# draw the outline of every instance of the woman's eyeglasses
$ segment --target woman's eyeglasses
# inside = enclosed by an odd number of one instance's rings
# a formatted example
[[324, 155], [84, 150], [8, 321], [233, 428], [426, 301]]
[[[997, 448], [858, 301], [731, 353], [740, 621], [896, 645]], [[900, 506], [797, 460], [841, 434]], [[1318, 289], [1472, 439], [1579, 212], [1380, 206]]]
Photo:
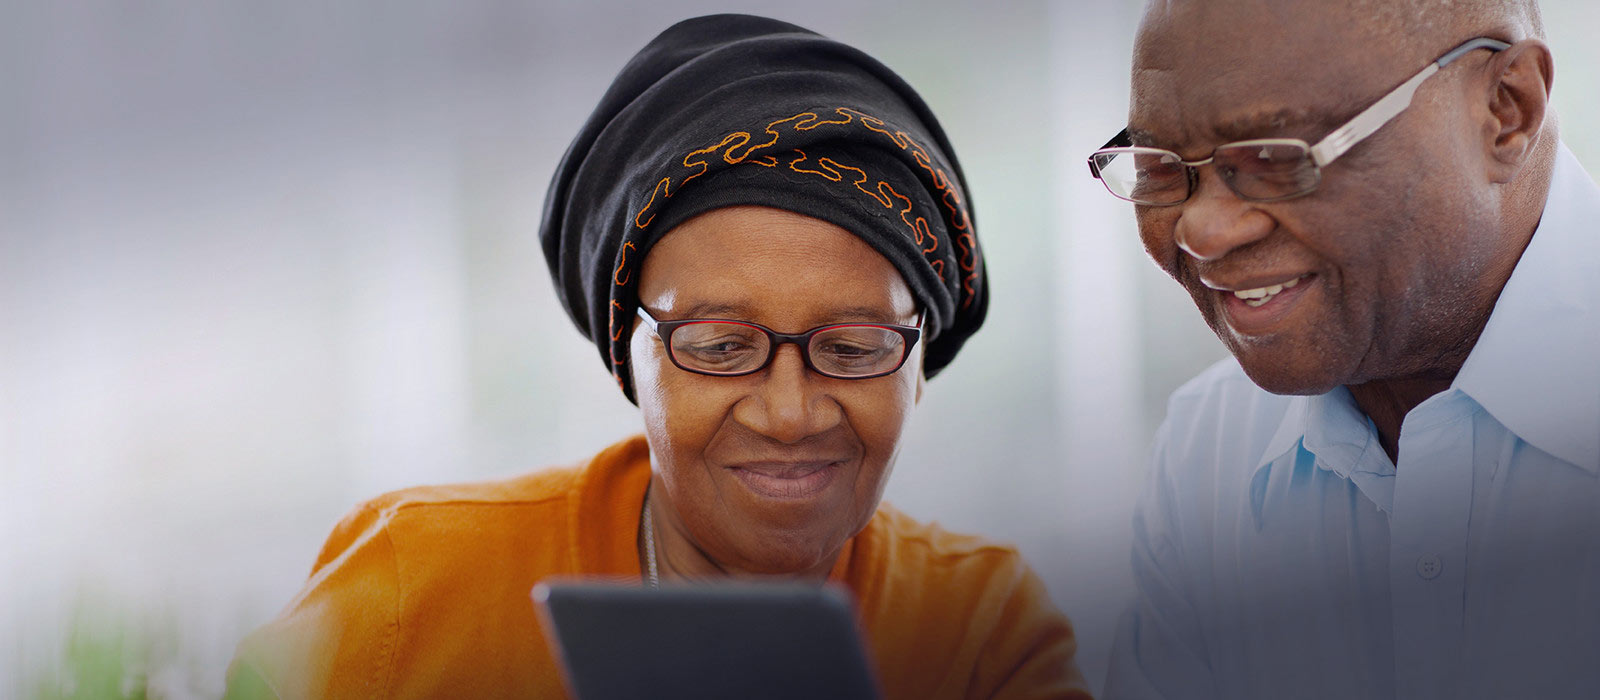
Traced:
[[1322, 169], [1407, 109], [1420, 83], [1457, 58], [1479, 48], [1498, 52], [1511, 46], [1505, 42], [1481, 36], [1464, 43], [1439, 58], [1313, 146], [1301, 139], [1275, 138], [1242, 141], [1219, 145], [1208, 158], [1185, 162], [1177, 153], [1162, 149], [1133, 146], [1126, 128], [1088, 159], [1090, 171], [1116, 197], [1142, 205], [1165, 206], [1180, 204], [1190, 197], [1198, 180], [1198, 167], [1213, 164], [1221, 180], [1241, 199], [1260, 202], [1274, 202], [1302, 196], [1315, 190], [1320, 181]]
[[641, 306], [637, 314], [662, 342], [672, 363], [683, 370], [705, 375], [731, 377], [756, 373], [771, 363], [780, 344], [793, 343], [799, 347], [806, 367], [821, 375], [841, 379], [865, 379], [889, 375], [899, 370], [920, 338], [923, 315], [919, 315], [917, 326], [857, 323], [826, 325], [798, 334], [779, 333], [755, 323], [720, 319], [697, 319], [657, 321]]

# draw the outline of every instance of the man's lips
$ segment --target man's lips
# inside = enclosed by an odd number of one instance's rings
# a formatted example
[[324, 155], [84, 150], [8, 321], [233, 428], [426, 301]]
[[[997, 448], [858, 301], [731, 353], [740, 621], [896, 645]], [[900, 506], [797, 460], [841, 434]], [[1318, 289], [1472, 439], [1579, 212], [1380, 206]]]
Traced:
[[1237, 281], [1203, 280], [1217, 296], [1229, 327], [1239, 334], [1248, 336], [1264, 334], [1289, 314], [1303, 296], [1316, 286], [1317, 276], [1311, 273], [1295, 275], [1258, 276]]
[[1309, 271], [1302, 273], [1280, 273], [1258, 274], [1246, 276], [1227, 276], [1202, 274], [1198, 277], [1203, 285], [1214, 290], [1233, 293], [1243, 299], [1258, 298], [1275, 294], [1286, 288], [1290, 288], [1315, 275]]
[[808, 460], [804, 461], [772, 461], [740, 463], [726, 468], [748, 489], [759, 496], [774, 499], [787, 500], [804, 499], [822, 492], [836, 479], [843, 469], [844, 460]]

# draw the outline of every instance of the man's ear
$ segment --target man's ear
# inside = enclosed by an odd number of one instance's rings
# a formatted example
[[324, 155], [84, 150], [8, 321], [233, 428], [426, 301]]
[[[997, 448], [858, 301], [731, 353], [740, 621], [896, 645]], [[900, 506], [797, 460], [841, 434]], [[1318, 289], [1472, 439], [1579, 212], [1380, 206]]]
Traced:
[[1500, 183], [1510, 182], [1532, 154], [1544, 124], [1554, 75], [1553, 57], [1548, 46], [1538, 39], [1525, 39], [1498, 53], [1489, 65], [1495, 71], [1489, 94], [1489, 119], [1485, 126], [1485, 142], [1489, 156], [1490, 180]]

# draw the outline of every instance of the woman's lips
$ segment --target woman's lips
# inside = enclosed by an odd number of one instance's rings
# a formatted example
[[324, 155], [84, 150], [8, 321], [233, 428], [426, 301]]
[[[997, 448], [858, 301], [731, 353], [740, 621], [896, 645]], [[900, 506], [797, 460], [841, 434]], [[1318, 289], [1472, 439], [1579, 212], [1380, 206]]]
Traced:
[[842, 470], [842, 461], [810, 461], [806, 462], [773, 462], [742, 464], [728, 468], [748, 490], [759, 496], [773, 499], [792, 500], [808, 498], [824, 491], [836, 478]]

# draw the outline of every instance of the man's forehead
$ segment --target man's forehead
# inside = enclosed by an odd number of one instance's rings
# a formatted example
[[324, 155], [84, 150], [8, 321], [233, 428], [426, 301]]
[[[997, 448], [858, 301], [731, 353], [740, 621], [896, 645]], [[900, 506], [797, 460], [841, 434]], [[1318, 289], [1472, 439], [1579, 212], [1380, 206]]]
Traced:
[[[1216, 116], [1203, 121], [1205, 131], [1223, 141], [1232, 141], [1266, 137], [1298, 137], [1312, 140], [1346, 120], [1342, 112], [1306, 106], [1276, 106], [1262, 102], [1261, 104], [1239, 104], [1230, 109], [1223, 105]], [[1131, 122], [1127, 131], [1134, 145], [1164, 146], [1182, 138], [1179, 134], [1170, 133], [1173, 126], [1168, 119], [1145, 119]], [[1188, 122], [1199, 122], [1199, 119], [1191, 118]]]
[[[1134, 65], [1155, 68], [1192, 64], [1196, 59], [1213, 58], [1213, 63], [1226, 63], [1242, 70], [1282, 64], [1285, 59], [1344, 57], [1375, 63], [1406, 60], [1459, 33], [1457, 24], [1464, 22], [1437, 0], [1152, 0], [1146, 7], [1135, 42]], [[1417, 55], [1417, 61], [1434, 57]], [[1455, 0], [1462, 5], [1476, 4]]]
[[1141, 24], [1141, 31], [1160, 28], [1164, 25], [1203, 25], [1212, 30], [1229, 26], [1286, 30], [1302, 27], [1316, 32], [1330, 30], [1373, 34], [1416, 33], [1423, 30], [1419, 25], [1450, 24], [1450, 10], [1464, 9], [1465, 5], [1495, 4], [1488, 0], [1151, 0], [1146, 4]]
[[1155, 137], [1152, 143], [1180, 141], [1212, 136], [1231, 139], [1265, 136], [1308, 136], [1354, 113], [1365, 101], [1377, 98], [1397, 74], [1413, 68], [1402, 63], [1370, 33], [1359, 32], [1355, 18], [1324, 7], [1341, 4], [1290, 0], [1166, 0], [1151, 4], [1135, 45], [1130, 124], [1132, 136]]

